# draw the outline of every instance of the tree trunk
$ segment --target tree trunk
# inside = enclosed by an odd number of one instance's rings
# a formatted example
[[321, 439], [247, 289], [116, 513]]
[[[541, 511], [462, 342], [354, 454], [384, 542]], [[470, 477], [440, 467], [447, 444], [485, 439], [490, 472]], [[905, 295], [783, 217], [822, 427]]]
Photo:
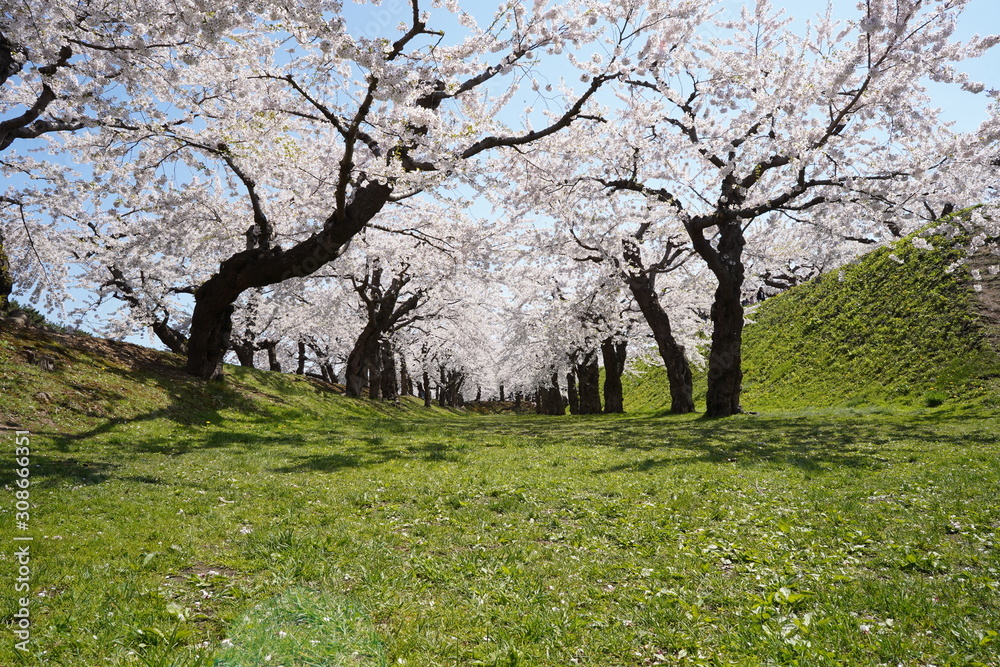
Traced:
[[304, 341], [300, 340], [298, 343], [298, 363], [296, 371], [296, 375], [305, 375], [306, 351], [306, 345]]
[[322, 376], [328, 382], [332, 384], [338, 383], [338, 378], [333, 368], [333, 365], [328, 362], [324, 362], [320, 364]]
[[694, 411], [692, 374], [682, 346], [678, 344], [673, 336], [669, 316], [661, 305], [652, 280], [647, 274], [637, 276], [629, 276], [628, 286], [652, 332], [666, 369], [671, 396], [671, 412], [675, 414], [685, 414]]
[[237, 356], [240, 365], [245, 367], [256, 368], [255, 363], [255, 347], [252, 343], [244, 342], [235, 343], [231, 341], [230, 345]]
[[203, 379], [222, 378], [222, 364], [232, 326], [233, 304], [243, 292], [254, 287], [264, 287], [280, 283], [291, 278], [309, 276], [340, 255], [345, 245], [377, 215], [388, 201], [392, 193], [392, 185], [372, 181], [359, 188], [350, 203], [341, 211], [336, 211], [329, 219], [323, 230], [301, 241], [286, 251], [280, 248], [250, 249], [236, 253], [220, 264], [219, 270], [196, 290], [189, 341], [186, 371]]
[[719, 231], [717, 248], [712, 246], [699, 229], [688, 228], [696, 251], [706, 262], [718, 281], [711, 311], [713, 329], [708, 368], [708, 389], [706, 399], [706, 417], [724, 417], [742, 412], [740, 400], [742, 378], [741, 352], [744, 311], [741, 302], [741, 294], [744, 275], [742, 256], [745, 241], [740, 220], [721, 219], [717, 217], [710, 219], [717, 224]]
[[268, 359], [269, 370], [280, 373], [282, 369], [278, 360], [276, 351], [277, 341], [265, 341], [260, 344], [261, 349], [266, 350]]
[[376, 349], [375, 355], [366, 361], [368, 397], [373, 400], [379, 400], [381, 397], [382, 383], [382, 376], [381, 361]]
[[423, 383], [423, 391], [424, 407], [428, 408], [431, 407], [432, 401], [429, 379], [429, 374], [425, 369], [422, 375]]
[[9, 305], [9, 297], [12, 293], [14, 284], [8, 257], [5, 250], [3, 234], [0, 232], [0, 314], [6, 313]]
[[566, 374], [567, 387], [568, 405], [571, 415], [580, 414], [580, 402], [574, 373], [571, 371]]
[[353, 397], [362, 397], [365, 386], [369, 386], [369, 396], [375, 398], [378, 394], [378, 389], [372, 389], [373, 385], [377, 385], [376, 381], [379, 377], [378, 368], [372, 369], [373, 364], [377, 364], [379, 360], [378, 345], [378, 337], [375, 323], [369, 321], [359, 335], [348, 357], [345, 372], [346, 394]]
[[439, 374], [438, 397], [439, 407], [447, 407], [450, 401], [448, 396], [446, 372], [444, 366], [439, 366]]
[[404, 354], [400, 353], [399, 358], [400, 380], [400, 394], [408, 396], [413, 394], [413, 386], [412, 379], [409, 374], [406, 361]]
[[604, 413], [624, 413], [622, 379], [626, 358], [627, 344], [624, 339], [616, 342], [612, 336], [602, 342], [602, 353], [605, 369], [604, 400], [605, 404]]
[[539, 396], [536, 405], [536, 410], [539, 414], [556, 415], [564, 415], [566, 407], [560, 390], [558, 372], [553, 371], [549, 386], [543, 386], [539, 388]]
[[391, 342], [388, 338], [382, 338], [380, 345], [381, 395], [382, 399], [388, 401], [397, 401], [399, 397], [399, 386], [397, 382], [395, 362], [395, 357]]
[[596, 351], [589, 351], [580, 363], [576, 363], [576, 373], [579, 384], [579, 414], [599, 414], [601, 410], [600, 389], [600, 375]]
[[622, 243], [623, 255], [627, 269], [625, 276], [627, 284], [652, 332], [666, 369], [671, 396], [671, 413], [684, 414], [694, 411], [692, 374], [682, 346], [677, 343], [673, 335], [669, 317], [660, 302], [655, 286], [655, 275], [646, 270], [642, 264], [640, 247], [631, 239], [624, 239]]
[[152, 331], [163, 344], [172, 352], [183, 355], [187, 353], [188, 345], [188, 339], [168, 324], [168, 318], [163, 318], [165, 319], [154, 322], [151, 326]]
[[500, 383], [499, 388], [499, 399], [502, 404], [505, 400], [505, 388], [503, 383]]

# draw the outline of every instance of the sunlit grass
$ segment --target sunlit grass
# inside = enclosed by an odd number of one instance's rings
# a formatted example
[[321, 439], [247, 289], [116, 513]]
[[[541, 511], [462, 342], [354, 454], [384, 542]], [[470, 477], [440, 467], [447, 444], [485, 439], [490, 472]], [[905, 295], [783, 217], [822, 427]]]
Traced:
[[[13, 652], [11, 640], [0, 645], [1, 664], [435, 665], [876, 664], [996, 664], [1000, 608], [996, 532], [1000, 515], [1000, 420], [991, 414], [925, 410], [907, 413], [860, 414], [854, 411], [743, 417], [719, 423], [690, 418], [626, 418], [449, 417], [407, 409], [396, 418], [384, 408], [316, 395], [315, 414], [324, 402], [357, 414], [354, 419], [269, 418], [221, 407], [209, 423], [180, 424], [165, 418], [115, 424], [88, 438], [36, 434], [32, 659]], [[9, 513], [5, 511], [0, 539], [9, 544]], [[7, 595], [1, 613], [8, 621], [16, 609]]]

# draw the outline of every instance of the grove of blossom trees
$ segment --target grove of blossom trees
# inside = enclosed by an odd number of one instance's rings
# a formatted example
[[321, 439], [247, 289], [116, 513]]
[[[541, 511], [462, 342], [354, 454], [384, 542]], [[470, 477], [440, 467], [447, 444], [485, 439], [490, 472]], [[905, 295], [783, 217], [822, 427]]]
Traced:
[[[739, 413], [745, 309], [759, 289], [774, 290], [836, 267], [872, 247], [919, 231], [948, 214], [949, 234], [975, 252], [994, 252], [1000, 233], [995, 212], [1000, 138], [997, 92], [962, 75], [961, 64], [994, 48], [997, 37], [954, 38], [966, 0], [864, 0], [846, 21], [827, 10], [801, 25], [765, 0], [724, 18], [713, 4], [679, 0], [507, 2], [488, 8], [447, 0], [393, 0], [374, 35], [364, 10], [325, 0], [280, 5], [244, 0], [207, 12], [200, 2], [47, 2], [5, 7], [0, 15], [0, 162], [7, 185], [0, 195], [0, 309], [14, 290], [116, 338], [146, 332], [184, 358], [188, 373], [218, 379], [228, 353], [249, 366], [266, 353], [268, 367], [345, 383], [349, 394], [395, 399], [402, 391], [453, 404], [465, 397], [535, 395], [551, 413], [622, 411], [620, 381], [626, 358], [658, 356], [667, 370], [674, 413], [695, 411], [692, 364], [707, 363], [707, 416]], [[994, 99], [977, 133], [962, 133], [943, 121], [927, 90], [930, 81]], [[601, 365], [607, 378], [605, 395], [598, 394]]]

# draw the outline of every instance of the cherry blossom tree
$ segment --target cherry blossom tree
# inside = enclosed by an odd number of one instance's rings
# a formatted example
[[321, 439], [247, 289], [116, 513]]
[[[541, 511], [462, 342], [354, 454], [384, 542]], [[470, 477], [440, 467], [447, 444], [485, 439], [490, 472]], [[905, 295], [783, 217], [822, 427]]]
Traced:
[[[224, 253], [190, 258], [204, 278], [196, 281], [188, 344], [188, 371], [203, 378], [218, 377], [231, 330], [234, 305], [243, 292], [311, 274], [342, 254], [353, 238], [395, 203], [460, 177], [481, 154], [538, 141], [586, 118], [586, 106], [600, 88], [625, 74], [619, 52], [641, 46], [642, 33], [656, 24], [670, 7], [647, 8], [637, 1], [561, 5], [504, 3], [485, 29], [453, 3], [445, 3], [468, 32], [464, 41], [448, 42], [416, 0], [405, 32], [394, 39], [352, 38], [337, 2], [330, 0], [255, 15], [247, 10], [224, 39], [214, 34], [209, 49], [194, 39], [163, 54], [162, 76], [145, 94], [170, 110], [151, 109], [149, 122], [107, 127], [63, 144], [94, 166], [95, 181], [112, 190], [136, 189], [134, 174], [139, 173], [151, 199], [166, 191], [176, 196], [209, 186], [216, 193], [193, 198], [219, 202], [219, 242], [229, 247]], [[545, 61], [561, 58], [579, 71], [583, 83], [564, 84], [542, 126], [506, 127], [499, 114]], [[613, 55], [600, 65], [579, 59], [589, 44]], [[146, 224], [162, 229], [157, 216], [173, 217], [162, 206], [142, 208]], [[104, 197], [100, 209], [106, 212], [115, 205]]]
[[57, 170], [46, 155], [40, 162], [28, 155], [33, 147], [41, 154], [45, 145], [36, 140], [57, 134], [104, 126], [129, 127], [141, 123], [156, 113], [148, 94], [163, 71], [163, 57], [182, 44], [196, 42], [207, 48], [227, 30], [238, 13], [233, 5], [218, 9], [207, 17], [198, 3], [182, 1], [167, 5], [158, 1], [120, 2], [73, 2], [66, 0], [42, 0], [0, 8], [0, 166], [10, 182], [28, 182], [33, 185], [21, 191], [0, 192], [0, 257], [14, 257], [12, 269], [0, 262], [0, 300], [10, 295], [16, 271], [25, 289], [60, 288], [59, 247], [49, 241], [46, 225], [36, 226], [36, 215], [42, 207], [31, 189], [44, 189], [58, 179]]
[[602, 161], [597, 178], [610, 190], [636, 192], [671, 211], [662, 223], [682, 226], [692, 247], [714, 276], [715, 288], [711, 311], [712, 341], [708, 364], [707, 415], [724, 416], [740, 412], [741, 351], [747, 234], [792, 225], [837, 229], [840, 236], [881, 240], [891, 237], [890, 222], [903, 234], [919, 225], [928, 199], [943, 196], [939, 179], [968, 148], [940, 120], [926, 93], [926, 80], [954, 83], [974, 92], [983, 88], [955, 70], [956, 62], [985, 53], [998, 39], [951, 40], [963, 1], [873, 0], [860, 5], [857, 19], [838, 24], [828, 11], [799, 32], [789, 29], [790, 20], [764, 0], [735, 20], [718, 22], [681, 44], [665, 36], [643, 56], [644, 75], [629, 76], [622, 90], [618, 133], [620, 152]]

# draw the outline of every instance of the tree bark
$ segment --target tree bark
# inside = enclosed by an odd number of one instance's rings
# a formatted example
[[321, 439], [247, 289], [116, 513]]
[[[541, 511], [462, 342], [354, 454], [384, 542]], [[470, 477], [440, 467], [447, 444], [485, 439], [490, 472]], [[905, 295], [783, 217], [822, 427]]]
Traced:
[[600, 414], [602, 408], [600, 397], [600, 374], [596, 351], [589, 351], [576, 366], [576, 373], [579, 385], [579, 415]]
[[666, 369], [671, 397], [671, 412], [675, 414], [685, 414], [694, 411], [692, 374], [682, 346], [676, 342], [672, 332], [669, 316], [662, 306], [655, 288], [655, 278], [642, 268], [638, 247], [630, 240], [625, 240], [623, 244], [625, 258], [630, 268], [626, 275], [627, 284], [653, 334], [660, 355]]
[[622, 379], [626, 358], [627, 345], [626, 340], [616, 341], [612, 336], [602, 341], [602, 353], [605, 369], [604, 400], [605, 404], [604, 413], [624, 413]]
[[741, 302], [741, 293], [744, 276], [742, 253], [745, 243], [741, 224], [738, 219], [730, 220], [723, 219], [718, 221], [719, 239], [717, 248], [712, 246], [701, 231], [688, 228], [696, 251], [706, 262], [718, 281], [711, 311], [713, 329], [708, 368], [708, 389], [706, 399], [706, 417], [727, 417], [742, 412], [740, 401], [742, 377], [741, 353], [744, 312]]
[[277, 348], [277, 341], [265, 341], [260, 344], [260, 348], [267, 352], [269, 369], [274, 372], [281, 372], [282, 370], [277, 357], [276, 346]]
[[382, 338], [379, 348], [380, 352], [381, 392], [382, 400], [395, 401], [399, 399], [399, 386], [396, 375], [395, 357], [391, 341], [387, 338]]
[[338, 256], [346, 245], [387, 204], [393, 188], [387, 183], [369, 182], [356, 190], [354, 198], [342, 211], [335, 211], [327, 221], [322, 231], [298, 243], [286, 252], [279, 247], [249, 249], [235, 254], [220, 264], [219, 270], [196, 290], [189, 341], [187, 371], [196, 377], [211, 379], [222, 378], [222, 363], [232, 326], [233, 305], [240, 295], [248, 289], [276, 284], [291, 278], [310, 275]]
[[323, 379], [332, 384], [338, 384], [338, 378], [333, 368], [333, 365], [328, 362], [322, 362], [320, 366]]
[[369, 364], [374, 355], [377, 334], [375, 322], [369, 321], [363, 329], [348, 356], [345, 372], [346, 394], [353, 397], [362, 397], [365, 386], [370, 384]]
[[559, 385], [559, 379], [558, 372], [553, 371], [551, 377], [549, 386], [540, 386], [538, 392], [538, 399], [536, 402], [536, 410], [539, 414], [554, 415], [565, 415], [566, 404], [563, 399]]
[[692, 374], [682, 345], [678, 344], [673, 336], [669, 316], [663, 308], [649, 276], [637, 276], [629, 278], [629, 288], [654, 336], [660, 356], [666, 369], [671, 397], [671, 412], [675, 414], [685, 414], [694, 411]]
[[580, 414], [580, 402], [574, 373], [571, 371], [566, 374], [567, 389], [568, 405], [571, 415], [575, 415]]
[[9, 306], [9, 298], [12, 293], [14, 284], [8, 257], [5, 250], [3, 234], [0, 232], [0, 314], [5, 313]]
[[168, 324], [166, 316], [164, 319], [154, 322], [151, 326], [152, 331], [163, 344], [172, 352], [183, 355], [187, 354], [188, 340], [182, 334]]
[[231, 341], [230, 344], [241, 366], [255, 368], [255, 355], [256, 349], [252, 342], [238, 342]]
[[305, 375], [306, 351], [306, 345], [304, 341], [300, 340], [298, 342], [298, 363], [296, 371], [296, 375]]
[[399, 357], [400, 381], [400, 394], [409, 396], [413, 394], [413, 383], [408, 371], [405, 355], [400, 353]]
[[423, 390], [424, 408], [430, 408], [432, 403], [432, 399], [431, 395], [430, 386], [429, 374], [425, 369], [422, 375], [423, 381]]

